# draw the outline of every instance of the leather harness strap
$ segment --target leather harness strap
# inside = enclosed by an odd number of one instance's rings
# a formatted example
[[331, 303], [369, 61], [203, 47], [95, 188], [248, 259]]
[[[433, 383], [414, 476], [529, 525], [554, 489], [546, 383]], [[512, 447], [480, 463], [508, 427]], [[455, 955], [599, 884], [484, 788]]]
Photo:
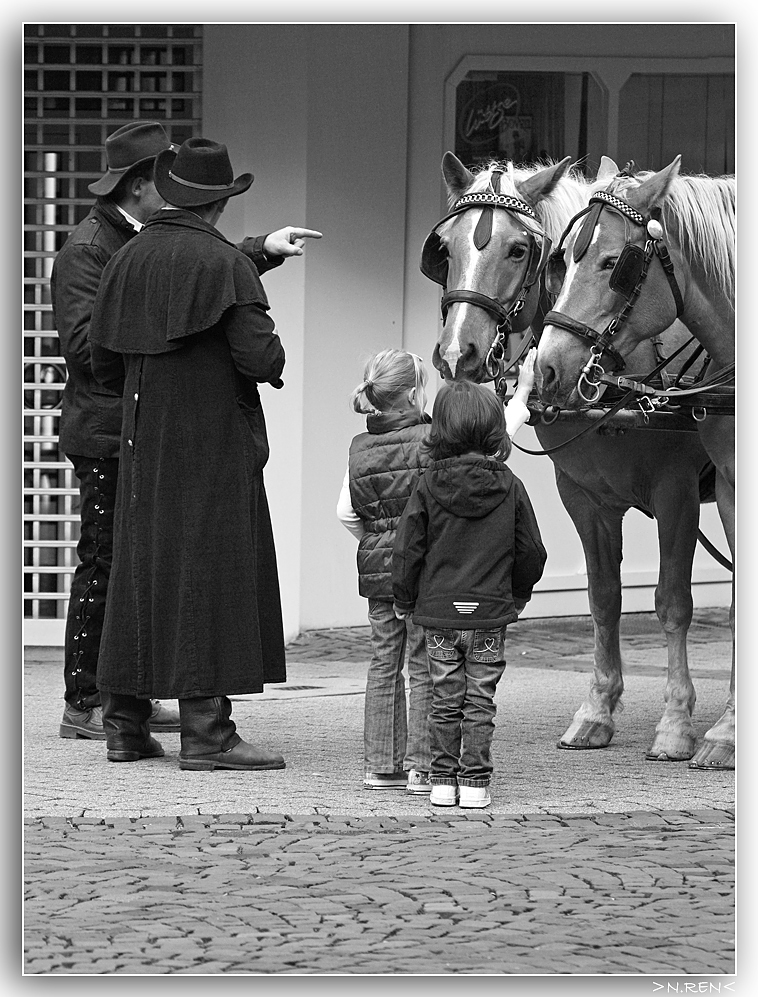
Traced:
[[504, 342], [525, 302], [526, 296], [538, 279], [548, 258], [552, 243], [544, 234], [538, 251], [536, 238], [532, 237], [525, 276], [515, 300], [508, 308], [496, 299], [476, 291], [465, 289], [446, 290], [447, 268], [437, 231], [444, 222], [458, 214], [475, 207], [483, 209], [473, 234], [474, 246], [480, 251], [490, 242], [493, 227], [494, 209], [498, 208], [523, 214], [538, 222], [536, 214], [530, 205], [519, 197], [501, 193], [502, 170], [494, 170], [491, 175], [489, 189], [464, 194], [456, 200], [450, 213], [438, 222], [423, 245], [421, 265], [422, 273], [443, 285], [444, 291], [441, 300], [441, 310], [444, 323], [450, 306], [455, 303], [470, 304], [483, 309], [497, 321], [496, 333], [485, 359], [485, 368], [489, 377], [502, 384], [504, 375], [520, 359], [521, 353], [508, 367], [504, 367], [505, 349]]
[[[577, 220], [582, 216], [586, 217], [573, 248], [573, 259], [578, 262], [586, 253], [603, 209], [615, 211], [636, 225], [646, 229], [647, 237], [643, 251], [629, 242], [618, 258], [609, 282], [612, 289], [628, 300], [601, 332], [557, 310], [550, 311], [545, 317], [545, 324], [561, 328], [592, 343], [590, 359], [580, 375], [578, 389], [581, 396], [587, 401], [593, 401], [597, 396], [599, 379], [604, 373], [600, 358], [608, 356], [615, 374], [624, 371], [626, 364], [625, 360], [612, 344], [612, 338], [630, 314], [640, 292], [654, 255], [659, 258], [674, 298], [677, 318], [683, 313], [684, 303], [667, 247], [663, 241], [663, 231], [658, 221], [644, 216], [627, 202], [606, 190], [598, 192], [591, 197], [587, 208], [573, 217], [564, 231], [554, 256], [562, 256], [563, 243]], [[581, 389], [585, 384], [593, 390], [594, 397], [588, 398]]]

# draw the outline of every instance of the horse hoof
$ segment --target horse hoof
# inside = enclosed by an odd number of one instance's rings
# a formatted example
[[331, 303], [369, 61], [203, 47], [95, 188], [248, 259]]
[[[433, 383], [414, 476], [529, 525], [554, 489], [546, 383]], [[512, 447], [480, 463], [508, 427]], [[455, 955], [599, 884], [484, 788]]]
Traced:
[[685, 761], [692, 755], [688, 755], [679, 757], [674, 755], [671, 755], [664, 751], [656, 753], [650, 751], [646, 753], [646, 760], [669, 762]]
[[733, 771], [735, 766], [735, 746], [727, 742], [714, 742], [704, 741], [700, 748], [688, 765], [690, 769], [717, 771]]
[[572, 735], [571, 728], [566, 733], [557, 743], [557, 749], [582, 750], [604, 748], [609, 744], [614, 732], [613, 728], [604, 723], [584, 721], [579, 724]]
[[657, 735], [646, 755], [646, 759], [654, 761], [685, 761], [693, 757], [695, 749], [695, 738], [684, 735], [671, 735]]

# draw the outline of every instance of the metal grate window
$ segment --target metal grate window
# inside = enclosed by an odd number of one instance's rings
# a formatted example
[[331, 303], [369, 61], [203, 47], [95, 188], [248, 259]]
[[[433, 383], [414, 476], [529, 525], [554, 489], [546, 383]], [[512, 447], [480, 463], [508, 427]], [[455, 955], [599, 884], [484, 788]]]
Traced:
[[[160, 119], [174, 144], [200, 133], [201, 105], [202, 29], [200, 25], [99, 25], [25, 24], [24, 29], [23, 364], [23, 473], [24, 617], [30, 621], [64, 621], [71, 578], [77, 564], [78, 516], [78, 484], [71, 465], [58, 449], [59, 402], [67, 374], [51, 312], [49, 280], [54, 258], [69, 234], [87, 214], [94, 200], [86, 186], [105, 172], [105, 137], [130, 119]], [[37, 633], [26, 642], [45, 643]]]

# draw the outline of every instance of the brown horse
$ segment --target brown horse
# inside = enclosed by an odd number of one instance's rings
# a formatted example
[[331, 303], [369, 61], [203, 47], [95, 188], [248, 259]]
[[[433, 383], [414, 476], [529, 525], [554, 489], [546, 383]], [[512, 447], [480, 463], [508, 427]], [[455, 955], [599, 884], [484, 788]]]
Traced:
[[[732, 373], [735, 356], [735, 177], [682, 176], [679, 157], [658, 173], [618, 173], [604, 191], [596, 193], [583, 220], [566, 230], [560, 265], [562, 285], [553, 310], [546, 317], [537, 360], [537, 378], [542, 399], [563, 408], [581, 407], [581, 398], [609, 381], [605, 368], [612, 365], [619, 371], [645, 342], [660, 334], [677, 316], [706, 349], [716, 373]], [[701, 441], [716, 469], [716, 501], [734, 561], [735, 502], [734, 414], [709, 414], [705, 407], [697, 427]], [[730, 769], [734, 767], [734, 653], [730, 691], [723, 715], [705, 735], [703, 743], [690, 764], [694, 767]], [[734, 605], [732, 601], [731, 622], [734, 631]]]
[[[558, 420], [553, 423], [537, 422], [535, 429], [540, 443], [553, 461], [560, 497], [577, 529], [585, 553], [589, 599], [595, 632], [594, 669], [590, 692], [558, 744], [565, 748], [601, 748], [611, 741], [623, 686], [620, 646], [622, 527], [623, 515], [634, 506], [657, 519], [660, 565], [655, 607], [667, 639], [668, 673], [664, 714], [658, 723], [647, 758], [685, 761], [695, 753], [696, 738], [691, 719], [696, 697], [688, 669], [686, 638], [692, 615], [691, 574], [698, 527], [701, 487], [712, 467], [697, 433], [621, 428], [621, 435], [590, 432], [573, 442], [583, 423]], [[422, 272], [446, 286], [443, 300], [444, 326], [432, 360], [444, 378], [486, 381], [498, 377], [499, 344], [511, 332], [540, 325], [538, 264], [545, 260], [550, 241], [556, 244], [570, 219], [586, 206], [591, 191], [607, 182], [603, 174], [592, 184], [568, 169], [568, 160], [546, 168], [495, 164], [473, 175], [449, 152], [441, 166], [450, 197], [451, 212], [433, 231], [422, 252]], [[658, 365], [658, 350], [671, 354], [687, 334], [677, 323], [656, 340], [640, 341], [627, 362], [627, 373], [647, 374]], [[687, 351], [676, 361], [680, 368]]]

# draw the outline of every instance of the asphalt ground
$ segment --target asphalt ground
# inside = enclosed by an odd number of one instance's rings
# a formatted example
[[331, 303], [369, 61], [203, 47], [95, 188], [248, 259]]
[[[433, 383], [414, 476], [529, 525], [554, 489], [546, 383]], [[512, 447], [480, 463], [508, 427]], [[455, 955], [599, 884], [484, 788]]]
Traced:
[[[555, 744], [588, 691], [593, 632], [588, 617], [521, 621], [509, 629], [508, 668], [498, 688], [492, 806], [481, 812], [431, 808], [426, 797], [362, 790], [363, 688], [370, 653], [367, 628], [307, 632], [288, 648], [288, 681], [256, 696], [234, 698], [234, 718], [243, 737], [284, 753], [288, 768], [277, 772], [183, 772], [178, 768], [179, 734], [159, 734], [166, 757], [129, 764], [107, 763], [104, 742], [61, 739], [62, 669], [59, 649], [25, 649], [24, 883], [24, 975], [262, 975], [269, 976], [512, 975], [543, 986], [582, 979], [583, 989], [609, 981], [646, 993], [677, 980], [720, 988], [735, 984], [734, 773], [693, 771], [684, 763], [646, 762], [645, 753], [663, 708], [666, 647], [655, 614], [629, 614], [622, 622], [626, 688], [613, 742], [603, 751], [558, 751]], [[731, 645], [726, 609], [697, 610], [688, 649], [698, 700], [693, 722], [701, 735], [723, 710], [729, 680]]]

